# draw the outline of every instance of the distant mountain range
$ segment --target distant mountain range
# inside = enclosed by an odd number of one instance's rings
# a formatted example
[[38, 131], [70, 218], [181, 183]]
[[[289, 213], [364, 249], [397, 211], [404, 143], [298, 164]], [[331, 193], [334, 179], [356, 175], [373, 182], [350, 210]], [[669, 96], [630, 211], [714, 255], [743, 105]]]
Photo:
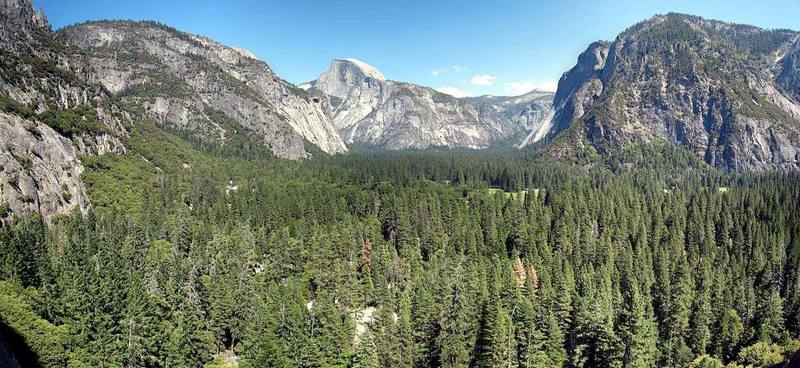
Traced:
[[353, 59], [332, 60], [330, 67], [316, 80], [300, 86], [313, 94], [326, 97], [330, 101], [334, 125], [347, 144], [396, 150], [401, 149], [423, 149], [437, 146], [482, 149], [495, 145], [521, 144], [531, 130], [542, 125], [552, 108], [552, 93], [534, 91], [525, 95], [511, 98], [486, 96], [478, 98], [456, 98], [429, 88], [407, 83], [388, 80], [375, 68], [361, 61]]
[[81, 155], [126, 152], [125, 137], [137, 123], [148, 120], [197, 141], [223, 145], [244, 141], [263, 147], [278, 158], [303, 159], [314, 155], [344, 153], [353, 148], [398, 150], [440, 147], [475, 149], [524, 147], [534, 142], [546, 159], [592, 163], [596, 158], [613, 157], [623, 146], [659, 140], [685, 148], [710, 165], [727, 170], [797, 170], [800, 166], [800, 34], [787, 30], [767, 30], [677, 14], [660, 15], [627, 29], [612, 42], [594, 42], [578, 58], [577, 64], [562, 76], [556, 93], [536, 91], [513, 97], [490, 96], [457, 98], [426, 87], [387, 79], [378, 69], [355, 59], [336, 60], [315, 80], [297, 87], [281, 79], [264, 63], [245, 50], [227, 46], [153, 22], [101, 21], [84, 23], [53, 32], [43, 14], [35, 10], [30, 0], [6, 0], [0, 4], [0, 181], [4, 184], [0, 197], [14, 211], [38, 211], [48, 216], [89, 205], [81, 178]]

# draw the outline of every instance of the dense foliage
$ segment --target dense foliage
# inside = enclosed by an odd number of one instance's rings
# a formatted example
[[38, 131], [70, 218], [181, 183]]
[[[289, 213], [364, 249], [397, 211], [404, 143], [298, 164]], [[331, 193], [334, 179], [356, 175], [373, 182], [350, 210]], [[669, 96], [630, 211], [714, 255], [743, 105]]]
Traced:
[[[85, 158], [85, 179], [95, 206], [93, 212], [62, 217], [47, 225], [38, 217], [7, 219], [0, 230], [0, 305], [0, 322], [21, 334], [44, 366], [95, 367], [192, 367], [236, 365], [250, 367], [665, 367], [771, 366], [784, 361], [800, 348], [800, 178], [796, 174], [724, 175], [657, 145], [631, 147], [602, 167], [586, 170], [539, 162], [527, 155], [483, 155], [468, 153], [353, 154], [295, 164], [188, 142], [156, 127], [142, 126], [130, 134], [128, 155]], [[653, 157], [666, 151], [669, 162], [656, 164]]]
[[88, 105], [82, 105], [71, 109], [48, 110], [39, 115], [39, 119], [46, 124], [62, 135], [68, 137], [84, 134], [98, 134], [104, 132], [104, 127], [97, 119], [97, 114], [93, 107]]

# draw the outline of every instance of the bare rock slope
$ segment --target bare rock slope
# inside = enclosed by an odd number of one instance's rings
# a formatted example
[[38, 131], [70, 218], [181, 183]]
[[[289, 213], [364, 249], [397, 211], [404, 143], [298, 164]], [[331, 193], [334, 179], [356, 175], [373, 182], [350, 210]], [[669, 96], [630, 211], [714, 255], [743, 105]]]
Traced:
[[353, 59], [332, 60], [329, 69], [322, 73], [318, 79], [302, 86], [314, 94], [325, 97], [330, 100], [335, 126], [347, 144], [395, 150], [406, 149], [423, 149], [431, 147], [449, 147], [481, 149], [504, 143], [516, 144], [523, 141], [533, 126], [538, 126], [551, 106], [547, 93], [518, 97], [518, 104], [502, 97], [493, 102], [490, 97], [467, 99], [456, 98], [430, 88], [386, 79], [381, 72], [366, 63]]
[[342, 153], [347, 150], [332, 124], [326, 101], [318, 97], [314, 97], [277, 77], [267, 65], [245, 50], [226, 46], [206, 38], [185, 33], [154, 22], [98, 21], [67, 27], [59, 32], [60, 38], [86, 55], [85, 59], [94, 72], [93, 80], [100, 83], [113, 93], [143, 108], [145, 115], [163, 124], [192, 132], [202, 139], [224, 144], [227, 138], [241, 128], [267, 145], [276, 156], [292, 159], [309, 157], [306, 143], [310, 143], [327, 153]]
[[123, 153], [125, 149], [119, 138], [124, 135], [129, 115], [108, 101], [109, 94], [102, 86], [89, 83], [80, 76], [85, 69], [82, 64], [64, 54], [43, 14], [35, 10], [29, 0], [5, 0], [0, 3], [0, 214], [3, 218], [11, 213], [24, 213], [39, 212], [47, 219], [74, 209], [86, 210], [89, 205], [85, 188], [79, 176], [83, 169], [79, 160], [79, 155], [101, 154], [107, 152]]
[[669, 14], [658, 16], [629, 28], [613, 42], [595, 42], [579, 57], [577, 65], [562, 76], [554, 101], [555, 109], [553, 129], [545, 139], [551, 142], [547, 150], [554, 157], [598, 155], [605, 156], [628, 144], [660, 140], [686, 147], [699, 158], [716, 167], [728, 170], [797, 170], [800, 166], [800, 71], [798, 63], [800, 33], [786, 30], [765, 30], [751, 26], [732, 24], [679, 14]]

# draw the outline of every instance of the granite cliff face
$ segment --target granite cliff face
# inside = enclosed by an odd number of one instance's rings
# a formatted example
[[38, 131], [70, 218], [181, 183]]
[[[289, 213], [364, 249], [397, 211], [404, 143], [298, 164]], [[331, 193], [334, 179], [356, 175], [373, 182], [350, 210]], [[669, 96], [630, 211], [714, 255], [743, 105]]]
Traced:
[[798, 58], [800, 47], [797, 32], [783, 30], [769, 31], [750, 26], [732, 24], [679, 14], [668, 14], [656, 17], [627, 29], [612, 43], [598, 42], [593, 44], [579, 57], [577, 65], [562, 76], [554, 101], [556, 109], [552, 130], [545, 140], [552, 141], [548, 151], [553, 157], [565, 157], [580, 152], [607, 155], [626, 144], [659, 139], [684, 146], [711, 165], [728, 170], [797, 170], [800, 166], [800, 96], [798, 92]]
[[86, 210], [89, 204], [85, 188], [79, 177], [83, 169], [77, 156], [79, 152], [69, 139], [65, 138], [49, 127], [5, 113], [0, 113], [0, 142], [5, 142], [5, 146], [0, 154], [0, 182], [4, 183], [2, 190], [2, 200], [8, 207], [3, 210], [18, 213], [40, 212], [48, 219], [56, 214], [68, 212], [76, 206], [82, 210]]
[[553, 92], [534, 90], [519, 96], [486, 96], [467, 98], [466, 100], [477, 107], [485, 119], [491, 119], [499, 121], [510, 121], [512, 126], [520, 127], [522, 135], [513, 135], [504, 142], [497, 142], [496, 144], [506, 143], [517, 147], [521, 147], [542, 140], [552, 128], [553, 108]]
[[0, 214], [40, 212], [46, 219], [75, 209], [86, 210], [89, 205], [85, 188], [80, 179], [82, 168], [78, 156], [110, 152], [123, 153], [125, 149], [119, 138], [125, 134], [129, 116], [108, 100], [109, 95], [102, 86], [91, 84], [81, 77], [86, 67], [63, 53], [63, 49], [54, 40], [54, 36], [44, 16], [36, 11], [29, 0], [4, 0], [0, 5], [0, 182]]
[[143, 119], [154, 120], [172, 128], [191, 131], [196, 137], [224, 144], [231, 135], [243, 136], [265, 144], [278, 157], [294, 159], [310, 157], [309, 148], [315, 146], [327, 153], [345, 152], [346, 148], [333, 127], [327, 100], [314, 97], [275, 76], [268, 66], [243, 50], [223, 46], [205, 38], [185, 34], [151, 22], [99, 22], [70, 27], [54, 34], [43, 14], [35, 9], [30, 0], [3, 0], [0, 4], [0, 182], [0, 216], [39, 212], [47, 219], [77, 209], [85, 212], [91, 205], [80, 177], [83, 167], [79, 157], [107, 153], [124, 154], [126, 149], [122, 142], [130, 129]]
[[[344, 152], [346, 148], [332, 124], [326, 101], [319, 97], [314, 97], [277, 77], [267, 65], [245, 50], [225, 46], [204, 37], [187, 34], [153, 22], [101, 21], [67, 27], [59, 32], [60, 39], [85, 53], [87, 62], [95, 73], [90, 78], [103, 85], [110, 91], [135, 105], [142, 107], [146, 116], [173, 128], [190, 131], [202, 139], [224, 144], [228, 136], [241, 127], [264, 143], [279, 157], [297, 159], [309, 157], [305, 142], [315, 145], [328, 154]], [[216, 112], [221, 112], [233, 122], [223, 118]]]
[[335, 126], [347, 144], [395, 150], [406, 149], [422, 149], [439, 146], [476, 149], [487, 148], [496, 144], [522, 142], [532, 127], [538, 125], [538, 120], [545, 116], [550, 105], [545, 94], [517, 98], [520, 102], [515, 104], [512, 99], [499, 99], [496, 103], [488, 98], [478, 99], [461, 99], [438, 92], [433, 89], [412, 84], [387, 80], [376, 68], [355, 59], [332, 60], [330, 67], [317, 80], [301, 86], [313, 94], [327, 97], [330, 101]]
[[44, 14], [36, 10], [29, 1], [23, 0], [1, 0], [0, 7], [2, 11], [0, 14], [0, 37], [6, 38], [14, 38], [23, 33], [30, 35], [36, 32], [49, 30], [50, 27]]

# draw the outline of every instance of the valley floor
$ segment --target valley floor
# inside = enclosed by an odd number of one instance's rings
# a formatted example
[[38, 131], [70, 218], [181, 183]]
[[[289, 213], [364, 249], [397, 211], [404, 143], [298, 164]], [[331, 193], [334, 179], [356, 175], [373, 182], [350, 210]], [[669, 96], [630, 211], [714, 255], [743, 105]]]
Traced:
[[84, 157], [85, 180], [94, 210], [56, 218], [49, 224], [37, 215], [4, 219], [0, 238], [0, 322], [5, 330], [19, 334], [42, 366], [439, 367], [652, 367], [774, 366], [789, 359], [800, 347], [800, 177], [793, 173], [727, 174], [681, 158], [686, 154], [656, 145], [629, 148], [636, 153], [588, 170], [545, 163], [525, 154], [417, 153], [354, 154], [294, 163], [229, 148], [190, 143], [155, 126], [144, 126], [130, 133], [128, 154]]

